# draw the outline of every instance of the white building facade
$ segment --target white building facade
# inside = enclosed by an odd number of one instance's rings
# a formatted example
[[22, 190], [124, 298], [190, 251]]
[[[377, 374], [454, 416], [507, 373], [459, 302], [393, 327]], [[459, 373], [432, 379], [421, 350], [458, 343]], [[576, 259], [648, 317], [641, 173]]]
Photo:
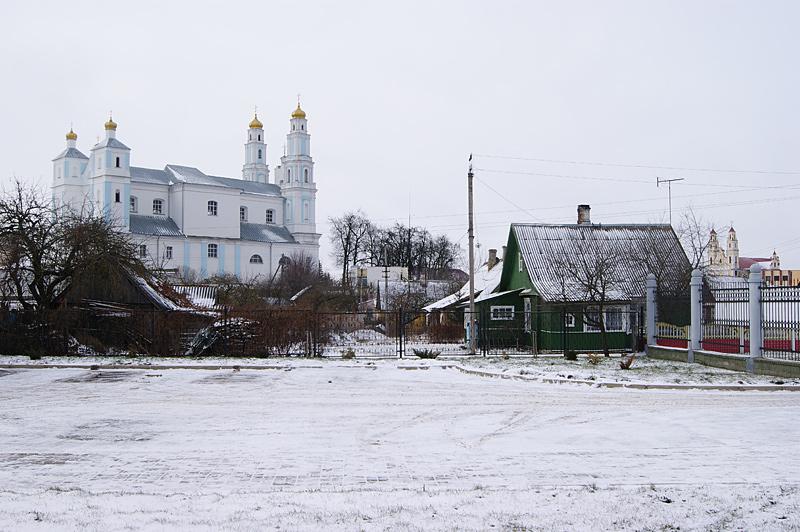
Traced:
[[168, 164], [162, 170], [131, 166], [131, 150], [116, 138], [117, 125], [111, 118], [105, 123], [106, 138], [90, 149], [88, 157], [76, 148], [77, 136], [72, 130], [66, 135], [67, 147], [53, 162], [52, 198], [55, 206], [100, 211], [121, 230], [130, 233], [143, 259], [158, 268], [176, 270], [187, 276], [194, 275], [205, 278], [221, 274], [233, 274], [244, 280], [272, 277], [281, 265], [281, 258], [303, 254], [318, 262], [320, 234], [316, 233], [316, 184], [306, 114], [298, 105], [291, 115], [286, 151], [271, 182], [263, 125], [256, 115], [249, 124], [245, 146], [245, 156], [241, 179], [208, 175], [197, 168]]

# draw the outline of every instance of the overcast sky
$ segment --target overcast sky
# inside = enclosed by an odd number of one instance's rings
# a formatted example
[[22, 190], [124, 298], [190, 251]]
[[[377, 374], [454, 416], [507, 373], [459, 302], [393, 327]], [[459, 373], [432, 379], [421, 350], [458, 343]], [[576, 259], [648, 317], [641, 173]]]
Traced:
[[667, 218], [667, 190], [655, 187], [656, 176], [686, 179], [673, 187], [673, 218], [689, 206], [722, 229], [735, 224], [743, 256], [767, 256], [777, 247], [785, 267], [800, 268], [800, 238], [796, 216], [800, 200], [800, 71], [798, 67], [800, 3], [791, 1], [465, 2], [270, 2], [85, 2], [3, 2], [0, 42], [2, 125], [0, 129], [0, 182], [7, 186], [13, 176], [50, 186], [51, 160], [64, 148], [64, 136], [72, 123], [85, 154], [103, 131], [103, 123], [112, 109], [120, 139], [132, 148], [133, 165], [160, 168], [167, 164], [193, 165], [210, 174], [241, 177], [246, 127], [257, 104], [266, 131], [270, 166], [277, 166], [298, 92], [308, 116], [318, 185], [318, 229], [323, 235], [322, 260], [331, 266], [326, 218], [359, 208], [379, 223], [408, 220], [466, 243], [466, 173], [468, 153], [477, 153], [475, 195], [477, 235], [482, 251], [505, 244], [509, 222], [574, 222], [577, 203], [592, 204], [592, 221], [611, 223], [661, 221]]

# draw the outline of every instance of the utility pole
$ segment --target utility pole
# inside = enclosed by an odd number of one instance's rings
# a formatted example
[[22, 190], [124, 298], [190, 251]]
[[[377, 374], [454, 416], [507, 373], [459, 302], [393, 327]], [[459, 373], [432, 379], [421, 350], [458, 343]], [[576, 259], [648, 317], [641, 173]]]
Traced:
[[470, 354], [475, 354], [476, 350], [475, 311], [474, 281], [475, 277], [474, 254], [474, 235], [473, 212], [473, 182], [472, 153], [469, 157], [468, 178], [468, 230], [469, 252], [469, 345], [469, 350]]
[[668, 187], [668, 191], [669, 217], [669, 221], [671, 227], [672, 225], [672, 214], [671, 191], [671, 182], [684, 181], [684, 178], [661, 178], [657, 177], [657, 189], [661, 183], [667, 183]]

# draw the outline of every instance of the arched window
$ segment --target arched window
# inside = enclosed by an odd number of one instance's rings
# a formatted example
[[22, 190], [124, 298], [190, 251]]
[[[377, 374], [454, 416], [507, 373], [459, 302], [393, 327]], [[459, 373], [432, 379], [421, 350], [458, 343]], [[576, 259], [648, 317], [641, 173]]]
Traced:
[[263, 264], [263, 260], [261, 256], [257, 254], [255, 254], [250, 257], [249, 263], [254, 264]]
[[304, 179], [305, 183], [308, 183], [309, 181], [309, 173], [307, 168], [305, 169], [304, 170]]
[[262, 150], [260, 149], [258, 149], [258, 159], [262, 159]]
[[301, 124], [301, 130], [304, 130], [304, 125]]
[[308, 223], [309, 219], [309, 202], [304, 200], [303, 205], [303, 221]]
[[292, 125], [292, 129], [294, 132], [295, 128], [295, 126], [293, 123]]
[[208, 201], [207, 206], [207, 212], [208, 216], [217, 216], [218, 210], [218, 205], [216, 201], [210, 200], [212, 201]]
[[117, 156], [115, 159], [115, 164], [116, 168], [120, 168], [120, 157]]
[[115, 203], [121, 203], [121, 194], [119, 189], [118, 188], [115, 192]]
[[247, 206], [240, 206], [240, 221], [242, 222], [246, 222], [248, 218]]
[[212, 244], [208, 244], [207, 254], [209, 258], [217, 258], [218, 254], [218, 245], [213, 243]]
[[153, 202], [153, 214], [155, 214], [159, 215], [163, 214], [163, 200], [161, 199], [154, 199]]
[[267, 209], [266, 212], [266, 218], [265, 216], [266, 223], [270, 224], [274, 223], [274, 210], [272, 209]]
[[287, 181], [291, 182], [291, 169], [287, 169]]
[[258, 141], [261, 141], [261, 136], [262, 135], [258, 134]]
[[134, 213], [138, 212], [138, 201], [137, 197], [133, 196], [130, 196], [130, 213]]

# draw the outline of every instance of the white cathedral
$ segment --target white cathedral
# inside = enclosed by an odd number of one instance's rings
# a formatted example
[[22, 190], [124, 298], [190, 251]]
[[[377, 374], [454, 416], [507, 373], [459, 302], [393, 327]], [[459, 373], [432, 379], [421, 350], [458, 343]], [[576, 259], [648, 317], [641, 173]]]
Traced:
[[197, 168], [168, 164], [162, 170], [131, 166], [131, 150], [116, 137], [117, 124], [110, 118], [105, 124], [106, 137], [91, 148], [89, 158], [76, 148], [77, 135], [70, 129], [66, 136], [67, 148], [54, 159], [52, 192], [54, 205], [79, 209], [96, 209], [123, 231], [129, 232], [136, 243], [140, 257], [159, 268], [176, 270], [186, 276], [193, 272], [204, 278], [219, 274], [234, 274], [244, 280], [275, 275], [282, 257], [302, 253], [318, 262], [320, 234], [316, 232], [315, 215], [316, 189], [306, 114], [299, 104], [291, 115], [286, 150], [271, 182], [262, 121], [255, 115], [248, 128], [242, 179], [207, 175]]

